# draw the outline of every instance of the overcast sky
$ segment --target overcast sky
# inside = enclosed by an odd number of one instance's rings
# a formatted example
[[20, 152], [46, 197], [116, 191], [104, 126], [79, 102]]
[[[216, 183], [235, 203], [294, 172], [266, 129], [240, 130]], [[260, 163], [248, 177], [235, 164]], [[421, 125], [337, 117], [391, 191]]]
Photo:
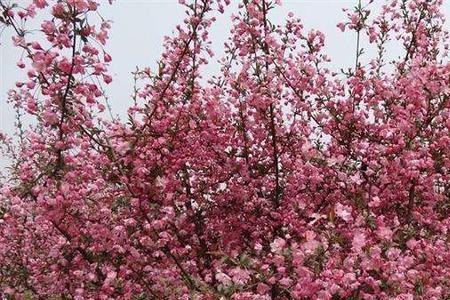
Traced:
[[[104, 0], [100, 8], [100, 12], [104, 17], [113, 21], [111, 37], [105, 49], [113, 56], [111, 71], [114, 81], [106, 88], [114, 113], [123, 116], [131, 101], [130, 96], [132, 89], [132, 77], [130, 73], [138, 66], [142, 67], [147, 66], [154, 67], [161, 53], [163, 36], [170, 34], [174, 28], [183, 18], [184, 8], [179, 5], [177, 0], [116, 0], [112, 6]], [[279, 24], [283, 22], [287, 15], [291, 11], [303, 20], [306, 29], [318, 29], [326, 34], [326, 51], [333, 61], [333, 66], [338, 70], [342, 67], [349, 67], [354, 64], [355, 46], [355, 33], [341, 33], [335, 25], [346, 17], [341, 8], [349, 8], [357, 4], [357, 0], [284, 0], [282, 6], [273, 10], [270, 17], [273, 23]], [[18, 79], [23, 78], [23, 73], [14, 65], [21, 54], [12, 46], [10, 29], [6, 30], [1, 36], [0, 56], [0, 131], [11, 133], [13, 127], [14, 117], [13, 112], [6, 102], [7, 90], [12, 87]], [[218, 15], [218, 20], [213, 26], [210, 36], [213, 41], [213, 49], [218, 59], [223, 52], [223, 43], [227, 38], [230, 28], [230, 14], [236, 11], [238, 0], [231, 0], [232, 4], [223, 15]], [[372, 6], [374, 11], [378, 10], [385, 0], [376, 0]], [[444, 11], [450, 16], [450, 0], [444, 0]], [[211, 73], [216, 69], [212, 65], [204, 72]], [[23, 5], [32, 0], [20, 0]]]

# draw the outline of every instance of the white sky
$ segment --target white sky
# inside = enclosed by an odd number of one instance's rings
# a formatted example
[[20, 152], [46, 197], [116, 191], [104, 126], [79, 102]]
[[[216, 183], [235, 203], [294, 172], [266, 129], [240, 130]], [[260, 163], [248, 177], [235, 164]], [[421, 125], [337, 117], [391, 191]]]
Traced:
[[[142, 67], [147, 66], [154, 68], [161, 53], [163, 36], [170, 34], [176, 25], [180, 23], [184, 16], [184, 8], [178, 4], [178, 0], [116, 0], [112, 6], [108, 5], [106, 0], [100, 0], [102, 4], [99, 10], [103, 17], [113, 20], [111, 36], [106, 48], [113, 58], [111, 69], [113, 81], [106, 89], [114, 113], [123, 116], [131, 102], [130, 96], [133, 83], [131, 73], [138, 66]], [[343, 7], [350, 8], [357, 4], [357, 0], [284, 0], [283, 5], [272, 11], [271, 19], [273, 23], [278, 24], [283, 23], [287, 15], [291, 11], [303, 21], [306, 30], [317, 29], [325, 33], [326, 39], [326, 51], [333, 61], [333, 67], [337, 70], [343, 67], [350, 67], [354, 65], [355, 45], [355, 38], [354, 33], [341, 33], [335, 25], [346, 18], [342, 11]], [[6, 102], [6, 93], [18, 79], [23, 78], [23, 73], [15, 65], [21, 54], [11, 44], [11, 29], [7, 29], [0, 37], [0, 132], [12, 133], [14, 118], [14, 113]], [[232, 6], [228, 7], [225, 14], [217, 16], [218, 20], [213, 26], [210, 37], [213, 41], [213, 48], [217, 60], [223, 52], [222, 45], [227, 38], [230, 27], [230, 14], [236, 11], [239, 0], [232, 0]], [[450, 0], [444, 0], [444, 11], [450, 16]], [[375, 11], [387, 0], [376, 0], [372, 6]], [[205, 72], [211, 73], [218, 68], [212, 64]], [[15, 0], [25, 6], [30, 0]]]

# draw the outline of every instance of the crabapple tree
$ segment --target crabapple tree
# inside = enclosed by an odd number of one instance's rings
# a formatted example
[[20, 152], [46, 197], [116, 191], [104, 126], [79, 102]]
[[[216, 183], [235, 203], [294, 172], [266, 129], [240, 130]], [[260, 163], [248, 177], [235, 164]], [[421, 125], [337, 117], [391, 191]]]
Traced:
[[[204, 65], [214, 62], [209, 33], [216, 18], [228, 8], [229, 0], [181, 0], [187, 14], [172, 36], [164, 38], [164, 49], [157, 69], [144, 68], [133, 73], [136, 84], [129, 105], [127, 120], [106, 116], [110, 105], [104, 94], [112, 80], [107, 68], [113, 61], [106, 48], [111, 23], [98, 14], [99, 0], [44, 0], [24, 1], [0, 0], [2, 29], [11, 33], [14, 45], [23, 57], [16, 63], [26, 77], [8, 91], [8, 100], [17, 113], [14, 138], [1, 133], [2, 154], [9, 159], [7, 174], [0, 183], [0, 297], [7, 299], [354, 299], [450, 299], [450, 65], [448, 59], [448, 37], [441, 8], [442, 0], [385, 0], [380, 12], [370, 14], [371, 4], [358, 2], [338, 28], [353, 32], [356, 42], [355, 64], [340, 71], [332, 70], [329, 57], [324, 52], [325, 36], [318, 30], [307, 30], [292, 12], [282, 25], [271, 22], [269, 13], [281, 3], [267, 0], [242, 0], [232, 16], [232, 26], [217, 75], [207, 76]], [[401, 54], [393, 58], [388, 55], [393, 46]], [[363, 48], [372, 48], [373, 58], [363, 52]]]

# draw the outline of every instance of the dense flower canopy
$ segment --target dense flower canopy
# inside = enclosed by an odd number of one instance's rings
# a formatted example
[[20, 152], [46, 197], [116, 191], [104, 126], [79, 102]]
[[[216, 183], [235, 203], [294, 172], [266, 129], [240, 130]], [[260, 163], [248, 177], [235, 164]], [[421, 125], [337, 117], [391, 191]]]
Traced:
[[[307, 30], [292, 13], [282, 25], [271, 23], [268, 13], [281, 3], [267, 0], [242, 0], [232, 18], [233, 25], [218, 76], [205, 77], [203, 65], [214, 61], [208, 32], [216, 17], [227, 8], [230, 0], [205, 0], [179, 1], [186, 9], [186, 17], [173, 36], [164, 39], [164, 50], [157, 70], [143, 69], [135, 73], [136, 84], [126, 120], [105, 118], [108, 105], [103, 88], [113, 80], [107, 69], [112, 59], [106, 50], [110, 23], [97, 14], [97, 0], [35, 0], [26, 7], [8, 0], [0, 0], [1, 24], [13, 33], [13, 43], [24, 56], [16, 65], [28, 76], [8, 93], [8, 99], [18, 113], [34, 121], [26, 129], [18, 118], [16, 139], [1, 134], [2, 150], [11, 162], [6, 179], [0, 185], [0, 297], [7, 299], [406, 299], [449, 299], [450, 295], [450, 65], [448, 61], [448, 34], [443, 28], [442, 0], [388, 0], [377, 15], [370, 14], [370, 3], [359, 3], [337, 27], [354, 32], [357, 39], [355, 65], [338, 73], [329, 69], [329, 58], [324, 52], [325, 35], [316, 30]], [[362, 61], [363, 46], [377, 49], [375, 57]], [[402, 56], [392, 59], [387, 56], [387, 47], [402, 49]], [[42, 20], [37, 31], [27, 27], [31, 19]], [[359, 40], [368, 36], [367, 46]]]

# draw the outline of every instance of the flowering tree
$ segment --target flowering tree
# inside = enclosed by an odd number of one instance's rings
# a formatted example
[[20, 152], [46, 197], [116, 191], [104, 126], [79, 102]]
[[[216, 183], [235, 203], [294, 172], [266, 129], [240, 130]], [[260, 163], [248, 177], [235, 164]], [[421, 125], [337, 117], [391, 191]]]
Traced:
[[[388, 0], [378, 15], [369, 17], [370, 5], [358, 4], [339, 28], [356, 32], [357, 43], [354, 67], [336, 74], [328, 68], [329, 58], [323, 53], [324, 35], [316, 30], [307, 31], [292, 13], [283, 25], [273, 24], [268, 17], [279, 1], [243, 0], [233, 18], [233, 25], [221, 63], [220, 75], [204, 79], [201, 68], [212, 59], [208, 31], [218, 13], [223, 11], [230, 0], [204, 0], [180, 1], [186, 8], [186, 18], [173, 37], [166, 37], [158, 70], [144, 69], [135, 73], [136, 87], [126, 122], [102, 117], [107, 106], [102, 86], [113, 80], [107, 71], [111, 58], [104, 48], [111, 24], [97, 15], [98, 2], [91, 0], [35, 0], [26, 8], [7, 0], [0, 0], [0, 22], [13, 33], [14, 45], [24, 54], [18, 65], [28, 76], [7, 94], [18, 114], [34, 120], [28, 128], [16, 122], [16, 140], [2, 134], [3, 153], [11, 160], [7, 178], [1, 183], [0, 206], [0, 297], [7, 299], [450, 299], [450, 103], [450, 65], [448, 61], [447, 32], [443, 29], [442, 0]], [[362, 38], [366, 35], [377, 56], [363, 61]], [[388, 58], [386, 49], [392, 46], [403, 49], [401, 58]], [[43, 19], [38, 31], [26, 27], [37, 14]]]

